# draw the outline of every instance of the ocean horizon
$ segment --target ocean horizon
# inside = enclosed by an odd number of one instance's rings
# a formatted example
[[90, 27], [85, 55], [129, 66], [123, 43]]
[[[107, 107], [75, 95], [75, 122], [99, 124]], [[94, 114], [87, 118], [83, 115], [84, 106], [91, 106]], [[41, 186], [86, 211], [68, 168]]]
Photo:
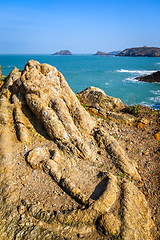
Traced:
[[100, 56], [96, 56], [92, 54], [83, 54], [63, 55], [57, 56], [49, 54], [0, 54], [0, 62], [2, 74], [6, 76], [11, 72], [14, 67], [16, 67], [23, 71], [26, 62], [32, 59], [37, 61], [41, 63], [47, 63], [55, 67], [63, 74], [65, 78], [72, 90], [76, 93], [85, 89], [90, 86], [98, 87], [105, 91], [106, 94], [113, 97], [119, 98], [127, 105], [136, 105], [134, 104], [144, 105], [153, 108], [160, 109], [160, 83], [150, 83], [137, 81], [135, 77], [147, 75], [160, 70], [160, 58], [148, 57], [129, 57], [107, 56], [108, 57]]

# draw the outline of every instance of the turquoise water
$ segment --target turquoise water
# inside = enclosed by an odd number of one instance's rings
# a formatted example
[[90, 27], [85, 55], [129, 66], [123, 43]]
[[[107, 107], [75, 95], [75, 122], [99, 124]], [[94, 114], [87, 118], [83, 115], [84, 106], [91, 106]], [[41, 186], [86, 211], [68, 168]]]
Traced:
[[139, 82], [135, 80], [135, 77], [153, 73], [155, 71], [160, 70], [160, 58], [132, 57], [106, 57], [90, 55], [80, 55], [65, 56], [41, 55], [0, 55], [0, 63], [3, 75], [8, 75], [15, 66], [23, 71], [25, 63], [31, 59], [37, 60], [41, 63], [46, 63], [50, 64], [54, 66], [63, 74], [69, 85], [74, 92], [78, 92], [85, 89], [89, 86], [93, 86], [98, 87], [104, 90], [107, 95], [120, 98], [125, 104], [139, 104], [149, 106], [153, 108], [160, 108], [160, 83], [151, 83]]

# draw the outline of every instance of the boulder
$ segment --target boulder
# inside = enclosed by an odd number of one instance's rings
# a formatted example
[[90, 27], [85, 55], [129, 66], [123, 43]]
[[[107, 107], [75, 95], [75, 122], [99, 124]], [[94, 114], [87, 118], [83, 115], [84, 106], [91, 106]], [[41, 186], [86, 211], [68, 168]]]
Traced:
[[[121, 112], [120, 111], [121, 110], [125, 107], [123, 103], [120, 99], [108, 96], [104, 91], [99, 88], [95, 87], [88, 87], [88, 88], [78, 93], [77, 96], [82, 105], [91, 113], [95, 114], [93, 115], [98, 115], [111, 120], [121, 123], [131, 124], [135, 123], [136, 119], [133, 115]], [[118, 110], [119, 112], [115, 112]]]
[[96, 108], [97, 110], [102, 109], [112, 110], [116, 108], [119, 109], [125, 108], [124, 107], [124, 105], [121, 100], [117, 98], [111, 97], [105, 94], [105, 92], [99, 88], [95, 87], [89, 87], [82, 91], [77, 94], [79, 99], [82, 104], [86, 104], [89, 107]]

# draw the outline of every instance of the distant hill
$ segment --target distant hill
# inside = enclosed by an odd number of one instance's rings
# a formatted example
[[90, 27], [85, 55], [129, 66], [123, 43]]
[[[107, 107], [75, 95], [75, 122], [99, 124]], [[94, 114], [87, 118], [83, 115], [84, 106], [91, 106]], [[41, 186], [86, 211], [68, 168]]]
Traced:
[[68, 50], [62, 50], [53, 54], [51, 55], [72, 55], [72, 53]]
[[124, 56], [139, 57], [160, 57], [160, 48], [155, 47], [151, 47], [143, 46], [145, 47], [129, 48], [124, 50], [117, 55], [118, 56]]

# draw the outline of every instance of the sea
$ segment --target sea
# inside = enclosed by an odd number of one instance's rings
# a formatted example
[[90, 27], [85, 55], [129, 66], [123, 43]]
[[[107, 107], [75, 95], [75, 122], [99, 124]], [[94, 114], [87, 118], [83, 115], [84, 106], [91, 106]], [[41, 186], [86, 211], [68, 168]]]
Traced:
[[58, 56], [49, 54], [40, 54], [10, 55], [8, 54], [4, 55], [0, 54], [0, 62], [2, 74], [6, 76], [11, 72], [14, 67], [16, 67], [23, 71], [26, 62], [32, 59], [37, 61], [41, 63], [47, 63], [57, 68], [64, 76], [69, 85], [74, 92], [77, 93], [85, 89], [90, 86], [98, 87], [105, 91], [106, 94], [113, 97], [120, 98], [124, 104], [129, 105], [134, 105], [136, 104], [148, 106], [151, 108], [160, 110], [160, 83], [150, 83], [137, 81], [135, 78], [139, 76], [142, 76], [150, 74], [159, 70], [160, 72], [160, 58], [148, 57], [129, 57], [107, 56], [100, 56], [89, 54], [84, 54], [62, 55]]

